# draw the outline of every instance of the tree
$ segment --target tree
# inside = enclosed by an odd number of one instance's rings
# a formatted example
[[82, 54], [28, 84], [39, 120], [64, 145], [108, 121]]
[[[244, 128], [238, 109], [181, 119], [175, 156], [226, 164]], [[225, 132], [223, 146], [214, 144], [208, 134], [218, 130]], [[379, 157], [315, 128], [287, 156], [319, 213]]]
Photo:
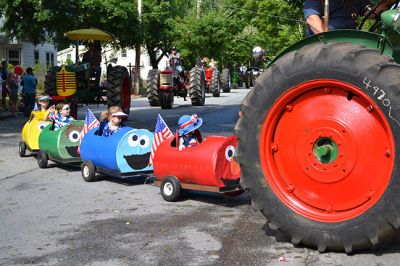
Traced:
[[0, 6], [3, 7], [2, 14], [5, 18], [4, 25], [2, 29], [8, 37], [15, 37], [20, 40], [27, 40], [35, 43], [39, 43], [47, 41], [56, 43], [62, 48], [68, 45], [70, 42], [64, 35], [65, 32], [76, 29], [93, 27], [101, 29], [112, 33], [118, 40], [117, 44], [122, 47], [131, 47], [140, 39], [139, 24], [137, 16], [136, 7], [134, 1], [128, 0], [114, 1], [116, 0], [34, 0], [14, 1], [0, 0]]

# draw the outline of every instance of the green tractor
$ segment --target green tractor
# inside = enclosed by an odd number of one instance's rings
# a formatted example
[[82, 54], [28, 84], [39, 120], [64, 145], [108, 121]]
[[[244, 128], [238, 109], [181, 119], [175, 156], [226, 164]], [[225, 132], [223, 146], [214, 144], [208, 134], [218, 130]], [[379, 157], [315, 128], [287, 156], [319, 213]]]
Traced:
[[[75, 118], [77, 115], [77, 104], [82, 103], [86, 104], [93, 103], [106, 103], [108, 107], [113, 106], [118, 106], [122, 108], [125, 114], [129, 114], [130, 109], [131, 95], [130, 91], [131, 89], [130, 76], [126, 67], [122, 66], [115, 66], [109, 65], [107, 68], [107, 85], [104, 87], [100, 87], [98, 78], [90, 63], [82, 63], [73, 65], [54, 66], [48, 72], [45, 78], [44, 92], [48, 94], [52, 97], [53, 102], [66, 101], [71, 103], [71, 113]], [[65, 34], [72, 40], [87, 40], [110, 41], [114, 40], [113, 36], [109, 34], [96, 29], [83, 29], [72, 31]], [[103, 100], [105, 98], [108, 100]]]
[[[240, 164], [242, 173], [241, 184], [250, 191], [253, 208], [262, 212], [272, 229], [278, 229], [286, 234], [294, 245], [303, 245], [318, 249], [321, 253], [330, 250], [351, 252], [384, 244], [398, 236], [400, 231], [400, 29], [400, 12], [397, 1], [393, 1], [393, 8], [375, 16], [376, 21], [368, 31], [343, 30], [321, 33], [305, 39], [288, 48], [275, 58], [257, 81], [254, 88], [245, 98], [241, 106], [241, 115], [234, 129], [239, 141], [235, 157]], [[374, 5], [366, 16], [370, 17], [385, 1], [372, 1]]]

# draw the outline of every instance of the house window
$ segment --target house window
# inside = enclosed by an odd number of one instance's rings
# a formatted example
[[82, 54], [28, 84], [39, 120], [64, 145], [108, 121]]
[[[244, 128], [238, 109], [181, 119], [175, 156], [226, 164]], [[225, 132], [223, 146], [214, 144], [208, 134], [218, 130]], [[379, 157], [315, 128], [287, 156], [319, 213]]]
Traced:
[[18, 49], [8, 49], [8, 63], [14, 65], [20, 65], [20, 50]]
[[122, 49], [121, 52], [121, 57], [126, 58], [127, 56], [127, 51], [124, 49]]
[[54, 54], [49, 52], [46, 52], [46, 63], [47, 67], [51, 67], [54, 66]]
[[39, 51], [34, 51], [34, 63], [37, 64], [39, 63]]

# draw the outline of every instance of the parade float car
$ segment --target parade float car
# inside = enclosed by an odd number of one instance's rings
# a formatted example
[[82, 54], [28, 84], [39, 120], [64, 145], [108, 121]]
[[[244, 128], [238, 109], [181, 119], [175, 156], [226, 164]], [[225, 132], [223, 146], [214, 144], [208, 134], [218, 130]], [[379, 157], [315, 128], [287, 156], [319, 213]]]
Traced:
[[180, 151], [177, 146], [178, 138], [169, 139], [162, 142], [156, 151], [154, 158], [154, 167], [155, 185], [160, 186], [160, 190], [163, 197], [166, 201], [177, 201], [182, 189], [195, 190], [224, 193], [229, 196], [240, 195], [243, 191], [239, 183], [240, 177], [240, 168], [233, 157], [237, 143], [237, 137], [210, 136], [201, 141], [201, 137], [198, 138], [201, 143], [194, 147], [187, 148]]
[[39, 136], [42, 131], [50, 122], [48, 121], [39, 120], [35, 115], [36, 114], [32, 113], [29, 120], [26, 122], [22, 130], [22, 140], [19, 144], [19, 153], [20, 157], [25, 157], [26, 153], [26, 150], [28, 150], [32, 153], [34, 153], [38, 152], [39, 148]]
[[46, 126], [42, 131], [39, 137], [39, 151], [37, 157], [38, 164], [40, 168], [46, 168], [49, 160], [59, 163], [79, 163], [81, 160], [79, 154], [78, 149], [80, 142], [80, 134], [82, 130], [84, 121], [76, 120], [69, 124], [62, 127], [57, 130], [54, 130], [54, 124], [52, 123]]
[[125, 178], [141, 175], [152, 172], [153, 167], [149, 165], [149, 161], [153, 138], [153, 133], [145, 129], [136, 129], [128, 127], [122, 127], [112, 135], [107, 137], [99, 135], [98, 126], [88, 132], [83, 139], [80, 148], [80, 153], [82, 161], [81, 170], [83, 179], [87, 182], [97, 181], [96, 172], [112, 177]]

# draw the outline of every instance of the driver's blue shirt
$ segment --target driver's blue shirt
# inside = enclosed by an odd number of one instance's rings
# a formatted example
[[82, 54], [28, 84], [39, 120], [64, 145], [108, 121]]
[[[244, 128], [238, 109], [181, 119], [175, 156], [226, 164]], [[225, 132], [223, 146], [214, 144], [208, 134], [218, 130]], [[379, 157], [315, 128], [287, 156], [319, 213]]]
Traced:
[[[355, 21], [352, 17], [352, 13], [355, 13], [357, 15], [363, 15], [366, 6], [371, 2], [368, 0], [357, 0], [355, 4], [355, 9], [351, 10], [345, 6], [345, 0], [329, 0], [329, 30], [346, 29], [355, 29], [356, 27]], [[323, 1], [317, 0], [305, 0], [304, 9], [304, 19], [306, 20], [311, 15], [317, 15], [322, 17], [324, 12]], [[308, 26], [307, 32], [307, 36], [310, 36], [314, 34]]]

